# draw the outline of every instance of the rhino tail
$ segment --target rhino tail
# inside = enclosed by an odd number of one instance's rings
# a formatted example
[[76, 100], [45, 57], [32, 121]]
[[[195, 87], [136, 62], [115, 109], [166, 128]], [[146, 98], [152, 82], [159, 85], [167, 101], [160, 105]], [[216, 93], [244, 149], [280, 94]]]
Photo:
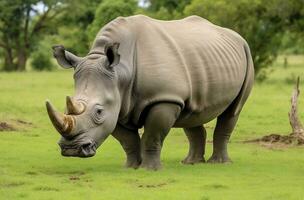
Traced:
[[246, 73], [244, 81], [241, 89], [238, 95], [234, 101], [230, 108], [231, 108], [232, 113], [234, 116], [239, 114], [241, 111], [250, 93], [253, 86], [254, 78], [254, 66], [250, 50], [249, 46], [245, 40], [244, 49], [246, 56], [247, 64], [246, 69]]

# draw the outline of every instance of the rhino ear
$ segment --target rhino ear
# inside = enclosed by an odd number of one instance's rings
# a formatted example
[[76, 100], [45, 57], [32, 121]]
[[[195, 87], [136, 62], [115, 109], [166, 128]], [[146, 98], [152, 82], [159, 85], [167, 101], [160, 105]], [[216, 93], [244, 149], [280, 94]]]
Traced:
[[111, 68], [118, 64], [120, 60], [120, 56], [118, 52], [119, 44], [120, 43], [111, 43], [105, 46], [105, 50], [104, 51], [107, 57], [108, 63], [108, 67]]
[[55, 45], [52, 47], [53, 51], [53, 55], [56, 59], [59, 65], [67, 69], [67, 68], [76, 67], [81, 61], [83, 59], [65, 50], [64, 46], [62, 45]]

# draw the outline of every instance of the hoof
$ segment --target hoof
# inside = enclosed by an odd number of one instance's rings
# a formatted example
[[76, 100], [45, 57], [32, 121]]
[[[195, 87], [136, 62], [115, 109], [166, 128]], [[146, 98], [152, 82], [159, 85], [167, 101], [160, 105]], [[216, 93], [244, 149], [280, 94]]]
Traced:
[[125, 165], [125, 168], [129, 168], [138, 169], [140, 166], [141, 162], [139, 161], [127, 161]]
[[210, 156], [212, 157], [208, 159], [207, 163], [218, 164], [216, 163], [224, 164], [228, 164], [232, 163], [232, 160], [228, 157], [223, 156], [219, 155], [215, 155], [217, 156]]
[[154, 162], [156, 161], [152, 162], [145, 162], [143, 161], [140, 167], [148, 170], [156, 171], [161, 169], [162, 167], [160, 162]]
[[131, 155], [127, 155], [127, 160], [125, 166], [127, 168], [129, 168], [138, 169], [141, 163], [141, 159], [140, 155], [134, 154], [129, 154]]
[[191, 165], [200, 163], [204, 163], [205, 161], [204, 157], [191, 157], [187, 156], [184, 160], [181, 161], [181, 163], [187, 165]]

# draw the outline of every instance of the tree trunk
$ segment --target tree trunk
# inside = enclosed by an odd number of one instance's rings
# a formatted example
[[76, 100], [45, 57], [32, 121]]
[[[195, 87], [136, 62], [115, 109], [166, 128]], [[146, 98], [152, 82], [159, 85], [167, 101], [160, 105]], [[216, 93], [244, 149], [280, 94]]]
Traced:
[[304, 139], [304, 129], [302, 124], [298, 116], [298, 99], [300, 92], [299, 87], [300, 79], [298, 76], [297, 81], [297, 82], [294, 90], [292, 94], [291, 101], [291, 109], [289, 113], [288, 112], [290, 124], [292, 128], [292, 135], [299, 138]]
[[5, 71], [12, 71], [16, 70], [17, 67], [15, 63], [14, 62], [12, 51], [12, 49], [8, 48], [7, 49], [6, 47], [5, 52], [4, 66], [3, 69]]
[[26, 69], [26, 64], [29, 48], [30, 48], [28, 34], [28, 30], [30, 18], [31, 4], [27, 4], [26, 10], [25, 21], [25, 25], [23, 31], [23, 45], [21, 44], [20, 48], [19, 46], [18, 57], [18, 71], [25, 71]]
[[21, 48], [19, 52], [18, 53], [18, 61], [17, 65], [18, 69], [16, 70], [21, 71], [25, 71], [26, 67], [27, 56], [26, 51], [24, 48], [22, 50]]

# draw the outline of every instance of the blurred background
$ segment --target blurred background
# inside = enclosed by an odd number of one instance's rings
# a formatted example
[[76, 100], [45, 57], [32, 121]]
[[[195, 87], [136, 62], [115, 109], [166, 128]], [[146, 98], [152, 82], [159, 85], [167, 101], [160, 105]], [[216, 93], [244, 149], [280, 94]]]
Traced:
[[178, 19], [191, 15], [198, 15], [205, 18], [218, 25], [230, 28], [238, 32], [247, 40], [250, 45], [256, 69], [257, 79], [264, 80], [272, 70], [268, 69], [279, 54], [283, 55], [284, 65], [288, 66], [288, 55], [304, 54], [304, 0], [85, 0], [0, 0], [0, 70], [5, 71], [50, 70], [54, 69], [56, 65], [52, 58], [51, 45], [56, 44], [62, 44], [69, 50], [81, 56], [85, 56], [99, 29], [112, 20], [119, 16], [128, 16], [138, 14], [144, 14], [157, 19], [167, 20]]
[[[304, 0], [136, 0], [0, 0], [0, 199], [44, 199], [48, 200], [59, 199], [117, 199], [132, 200], [136, 197], [147, 200], [152, 199], [194, 199], [205, 200], [216, 199], [233, 200], [237, 199], [286, 200], [296, 200], [303, 199], [303, 174], [304, 164], [303, 147], [294, 142], [290, 146], [283, 143], [248, 143], [266, 135], [279, 134], [288, 137], [292, 130], [289, 123], [290, 99], [296, 78], [301, 77], [300, 89], [304, 92]], [[98, 156], [88, 159], [66, 158], [61, 156], [57, 142], [60, 136], [53, 127], [48, 117], [44, 103], [47, 98], [61, 111], [65, 111], [65, 95], [72, 95], [74, 90], [73, 70], [61, 70], [52, 55], [52, 44], [62, 44], [70, 51], [80, 56], [86, 56], [99, 29], [118, 16], [127, 16], [137, 14], [143, 14], [162, 20], [180, 19], [190, 15], [199, 15], [218, 25], [230, 28], [241, 34], [249, 43], [255, 64], [256, 80], [252, 93], [243, 110], [229, 145], [229, 152], [234, 162], [231, 166], [205, 165], [183, 166], [179, 162], [187, 153], [188, 141], [181, 129], [172, 129], [165, 142], [162, 154], [164, 169], [156, 173], [143, 170], [127, 170], [122, 167], [125, 157], [123, 150], [113, 137], [109, 137], [98, 151]], [[205, 126], [208, 133], [205, 159], [210, 158], [212, 151], [212, 133], [216, 124], [214, 119]], [[304, 120], [304, 93], [300, 93], [299, 102], [299, 119]]]

